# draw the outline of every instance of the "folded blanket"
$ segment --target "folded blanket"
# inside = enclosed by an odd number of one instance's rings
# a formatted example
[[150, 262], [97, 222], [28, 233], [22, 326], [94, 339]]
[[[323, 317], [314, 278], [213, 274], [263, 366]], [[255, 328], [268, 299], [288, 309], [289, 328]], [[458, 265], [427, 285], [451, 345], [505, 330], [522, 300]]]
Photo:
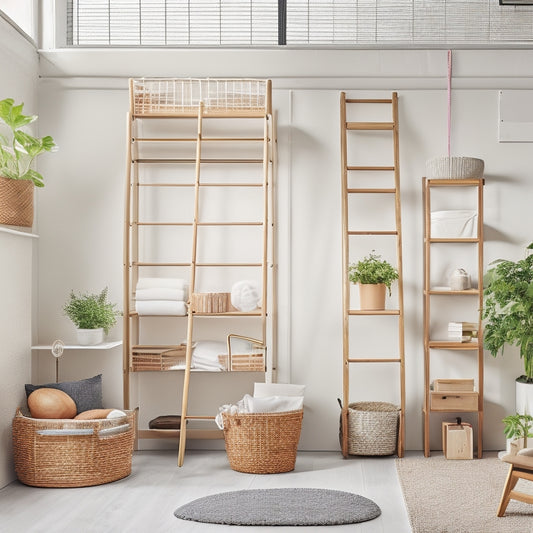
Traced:
[[146, 300], [142, 301], [136, 301], [136, 310], [139, 315], [172, 315], [183, 316], [187, 314], [187, 307], [184, 301], [158, 300]]
[[304, 396], [305, 385], [288, 384], [278, 383], [264, 383], [256, 382], [254, 385], [254, 398], [259, 398], [271, 396]]
[[162, 287], [152, 287], [154, 288], [137, 289], [135, 293], [135, 298], [137, 301], [144, 300], [162, 300], [185, 301], [185, 290], [183, 289], [168, 288]]
[[261, 296], [258, 284], [257, 282], [250, 280], [243, 280], [233, 284], [231, 291], [231, 304], [238, 310], [244, 312], [249, 312], [254, 310], [258, 307], [261, 300]]
[[139, 278], [136, 288], [138, 289], [157, 288], [163, 288], [184, 289], [186, 284], [185, 279], [175, 278], [151, 278]]

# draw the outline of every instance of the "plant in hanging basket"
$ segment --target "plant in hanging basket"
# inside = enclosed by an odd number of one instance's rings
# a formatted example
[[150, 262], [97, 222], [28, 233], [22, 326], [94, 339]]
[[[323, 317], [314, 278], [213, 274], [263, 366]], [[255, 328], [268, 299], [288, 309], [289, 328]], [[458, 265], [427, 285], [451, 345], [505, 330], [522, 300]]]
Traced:
[[25, 131], [26, 126], [36, 121], [38, 115], [26, 115], [22, 114], [23, 104], [15, 105], [13, 99], [7, 98], [0, 101], [0, 123], [2, 130], [0, 137], [0, 223], [11, 225], [30, 227], [33, 223], [33, 186], [44, 187], [43, 176], [32, 167], [35, 158], [45, 152], [51, 152], [57, 148], [51, 136], [35, 137]]

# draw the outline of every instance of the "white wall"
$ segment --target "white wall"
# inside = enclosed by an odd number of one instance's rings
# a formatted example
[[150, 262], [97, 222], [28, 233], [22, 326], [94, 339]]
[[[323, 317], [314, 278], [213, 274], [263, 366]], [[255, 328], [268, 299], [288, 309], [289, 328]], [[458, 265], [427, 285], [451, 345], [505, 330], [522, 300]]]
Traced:
[[[339, 398], [342, 393], [342, 359], [339, 92], [365, 97], [389, 97], [392, 90], [399, 93], [407, 386], [406, 449], [422, 448], [423, 355], [422, 308], [422, 212], [421, 189], [426, 159], [446, 153], [446, 50], [335, 51], [275, 50], [201, 51], [154, 50], [130, 51], [68, 50], [42, 53], [40, 95], [42, 129], [56, 138], [61, 150], [41, 164], [49, 185], [39, 197], [39, 342], [46, 343], [58, 337], [71, 339], [74, 331], [60, 310], [70, 288], [99, 288], [109, 284], [111, 300], [121, 302], [123, 185], [125, 173], [127, 78], [133, 76], [265, 77], [273, 79], [273, 102], [278, 124], [278, 167], [277, 188], [279, 244], [279, 379], [308, 385], [301, 449], [338, 449]], [[531, 144], [498, 144], [498, 89], [533, 89], [530, 74], [533, 52], [525, 50], [486, 51], [466, 50], [454, 52], [452, 154], [484, 158], [486, 167], [485, 208], [485, 263], [499, 257], [519, 258], [531, 238]], [[521, 362], [511, 348], [503, 360], [486, 355], [485, 422], [485, 449], [499, 449], [504, 446], [501, 417], [514, 410], [514, 378], [521, 373]], [[121, 403], [121, 350], [93, 355], [71, 352], [64, 359], [65, 377], [78, 378], [103, 372], [106, 404]], [[380, 365], [354, 381], [352, 398], [397, 401], [396, 374]], [[52, 378], [53, 361], [49, 354], [39, 354], [38, 378], [44, 381]], [[473, 374], [468, 359], [453, 358], [454, 372]], [[437, 419], [432, 426], [432, 446], [439, 447], [440, 431]], [[176, 381], [166, 376], [160, 379], [172, 390]], [[383, 335], [383, 329], [368, 329], [368, 337]], [[205, 377], [204, 390], [211, 390], [213, 377]], [[120, 339], [120, 326], [111, 335]]]
[[[11, 423], [17, 407], [25, 401], [24, 384], [29, 382], [31, 378], [32, 304], [32, 294], [33, 282], [32, 269], [35, 258], [33, 251], [35, 239], [30, 236], [28, 231], [12, 232], [16, 228], [4, 226], [8, 231], [0, 231], [0, 332], [1, 345], [0, 360], [0, 388], [2, 395], [0, 406], [0, 487], [15, 479], [12, 455], [11, 434]], [[10, 75], [3, 75], [0, 82], [0, 100], [11, 96], [17, 103], [24, 102], [26, 112], [34, 114], [37, 110], [36, 91], [38, 60], [35, 48], [2, 18], [0, 18], [0, 71]]]

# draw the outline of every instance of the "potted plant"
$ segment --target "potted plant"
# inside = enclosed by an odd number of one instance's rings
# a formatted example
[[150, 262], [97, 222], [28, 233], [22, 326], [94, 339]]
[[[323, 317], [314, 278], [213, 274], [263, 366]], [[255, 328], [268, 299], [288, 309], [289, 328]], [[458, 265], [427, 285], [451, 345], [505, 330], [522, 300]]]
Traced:
[[521, 414], [517, 413], [513, 415], [509, 415], [502, 420], [504, 424], [504, 433], [508, 440], [508, 452], [511, 452], [511, 448], [516, 447], [517, 449], [528, 448], [528, 438], [533, 438], [533, 416], [526, 414]]
[[111, 327], [115, 325], [117, 318], [121, 313], [115, 309], [116, 304], [111, 303], [107, 301], [108, 289], [107, 287], [97, 294], [75, 294], [72, 290], [69, 299], [63, 308], [65, 315], [77, 326], [78, 342], [82, 345], [90, 345], [102, 343], [104, 337], [104, 333], [108, 334]]
[[43, 176], [31, 167], [36, 157], [44, 152], [53, 151], [56, 147], [52, 137], [46, 136], [41, 138], [35, 137], [24, 131], [25, 127], [38, 119], [37, 115], [26, 115], [22, 114], [23, 104], [14, 105], [14, 100], [9, 98], [0, 101], [0, 123], [3, 127], [3, 133], [7, 130], [6, 134], [0, 134], [0, 223], [4, 224], [27, 227], [31, 227], [33, 223], [33, 196], [34, 186], [40, 187], [44, 186]]
[[[492, 262], [495, 266], [489, 269], [484, 277], [484, 305], [482, 317], [486, 321], [484, 327], [484, 347], [494, 356], [503, 354], [505, 345], [514, 345], [519, 347], [519, 355], [523, 360], [525, 373], [516, 379], [516, 389], [517, 399], [516, 410], [523, 413], [533, 413], [533, 254], [528, 254], [525, 258], [515, 262], [507, 260], [499, 260]], [[526, 248], [529, 250], [533, 249], [533, 243]]]
[[356, 263], [352, 263], [349, 267], [349, 280], [355, 284], [359, 284], [360, 300], [360, 306], [362, 310], [385, 310], [385, 305], [386, 289], [391, 296], [391, 285], [393, 281], [398, 279], [398, 271], [388, 262], [384, 260], [372, 250], [370, 254]]

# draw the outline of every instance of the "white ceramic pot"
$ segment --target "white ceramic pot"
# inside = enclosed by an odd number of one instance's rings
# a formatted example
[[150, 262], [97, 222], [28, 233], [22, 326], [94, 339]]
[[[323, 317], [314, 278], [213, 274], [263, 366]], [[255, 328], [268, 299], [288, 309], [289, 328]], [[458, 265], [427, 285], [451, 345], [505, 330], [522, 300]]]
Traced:
[[363, 284], [359, 283], [360, 305], [361, 310], [385, 310], [386, 288], [386, 284]]
[[523, 383], [516, 380], [515, 393], [515, 402], [516, 412], [520, 414], [533, 414], [533, 384], [529, 383]]
[[94, 345], [102, 343], [104, 338], [104, 328], [98, 328], [96, 329], [77, 329], [77, 337], [79, 345]]

